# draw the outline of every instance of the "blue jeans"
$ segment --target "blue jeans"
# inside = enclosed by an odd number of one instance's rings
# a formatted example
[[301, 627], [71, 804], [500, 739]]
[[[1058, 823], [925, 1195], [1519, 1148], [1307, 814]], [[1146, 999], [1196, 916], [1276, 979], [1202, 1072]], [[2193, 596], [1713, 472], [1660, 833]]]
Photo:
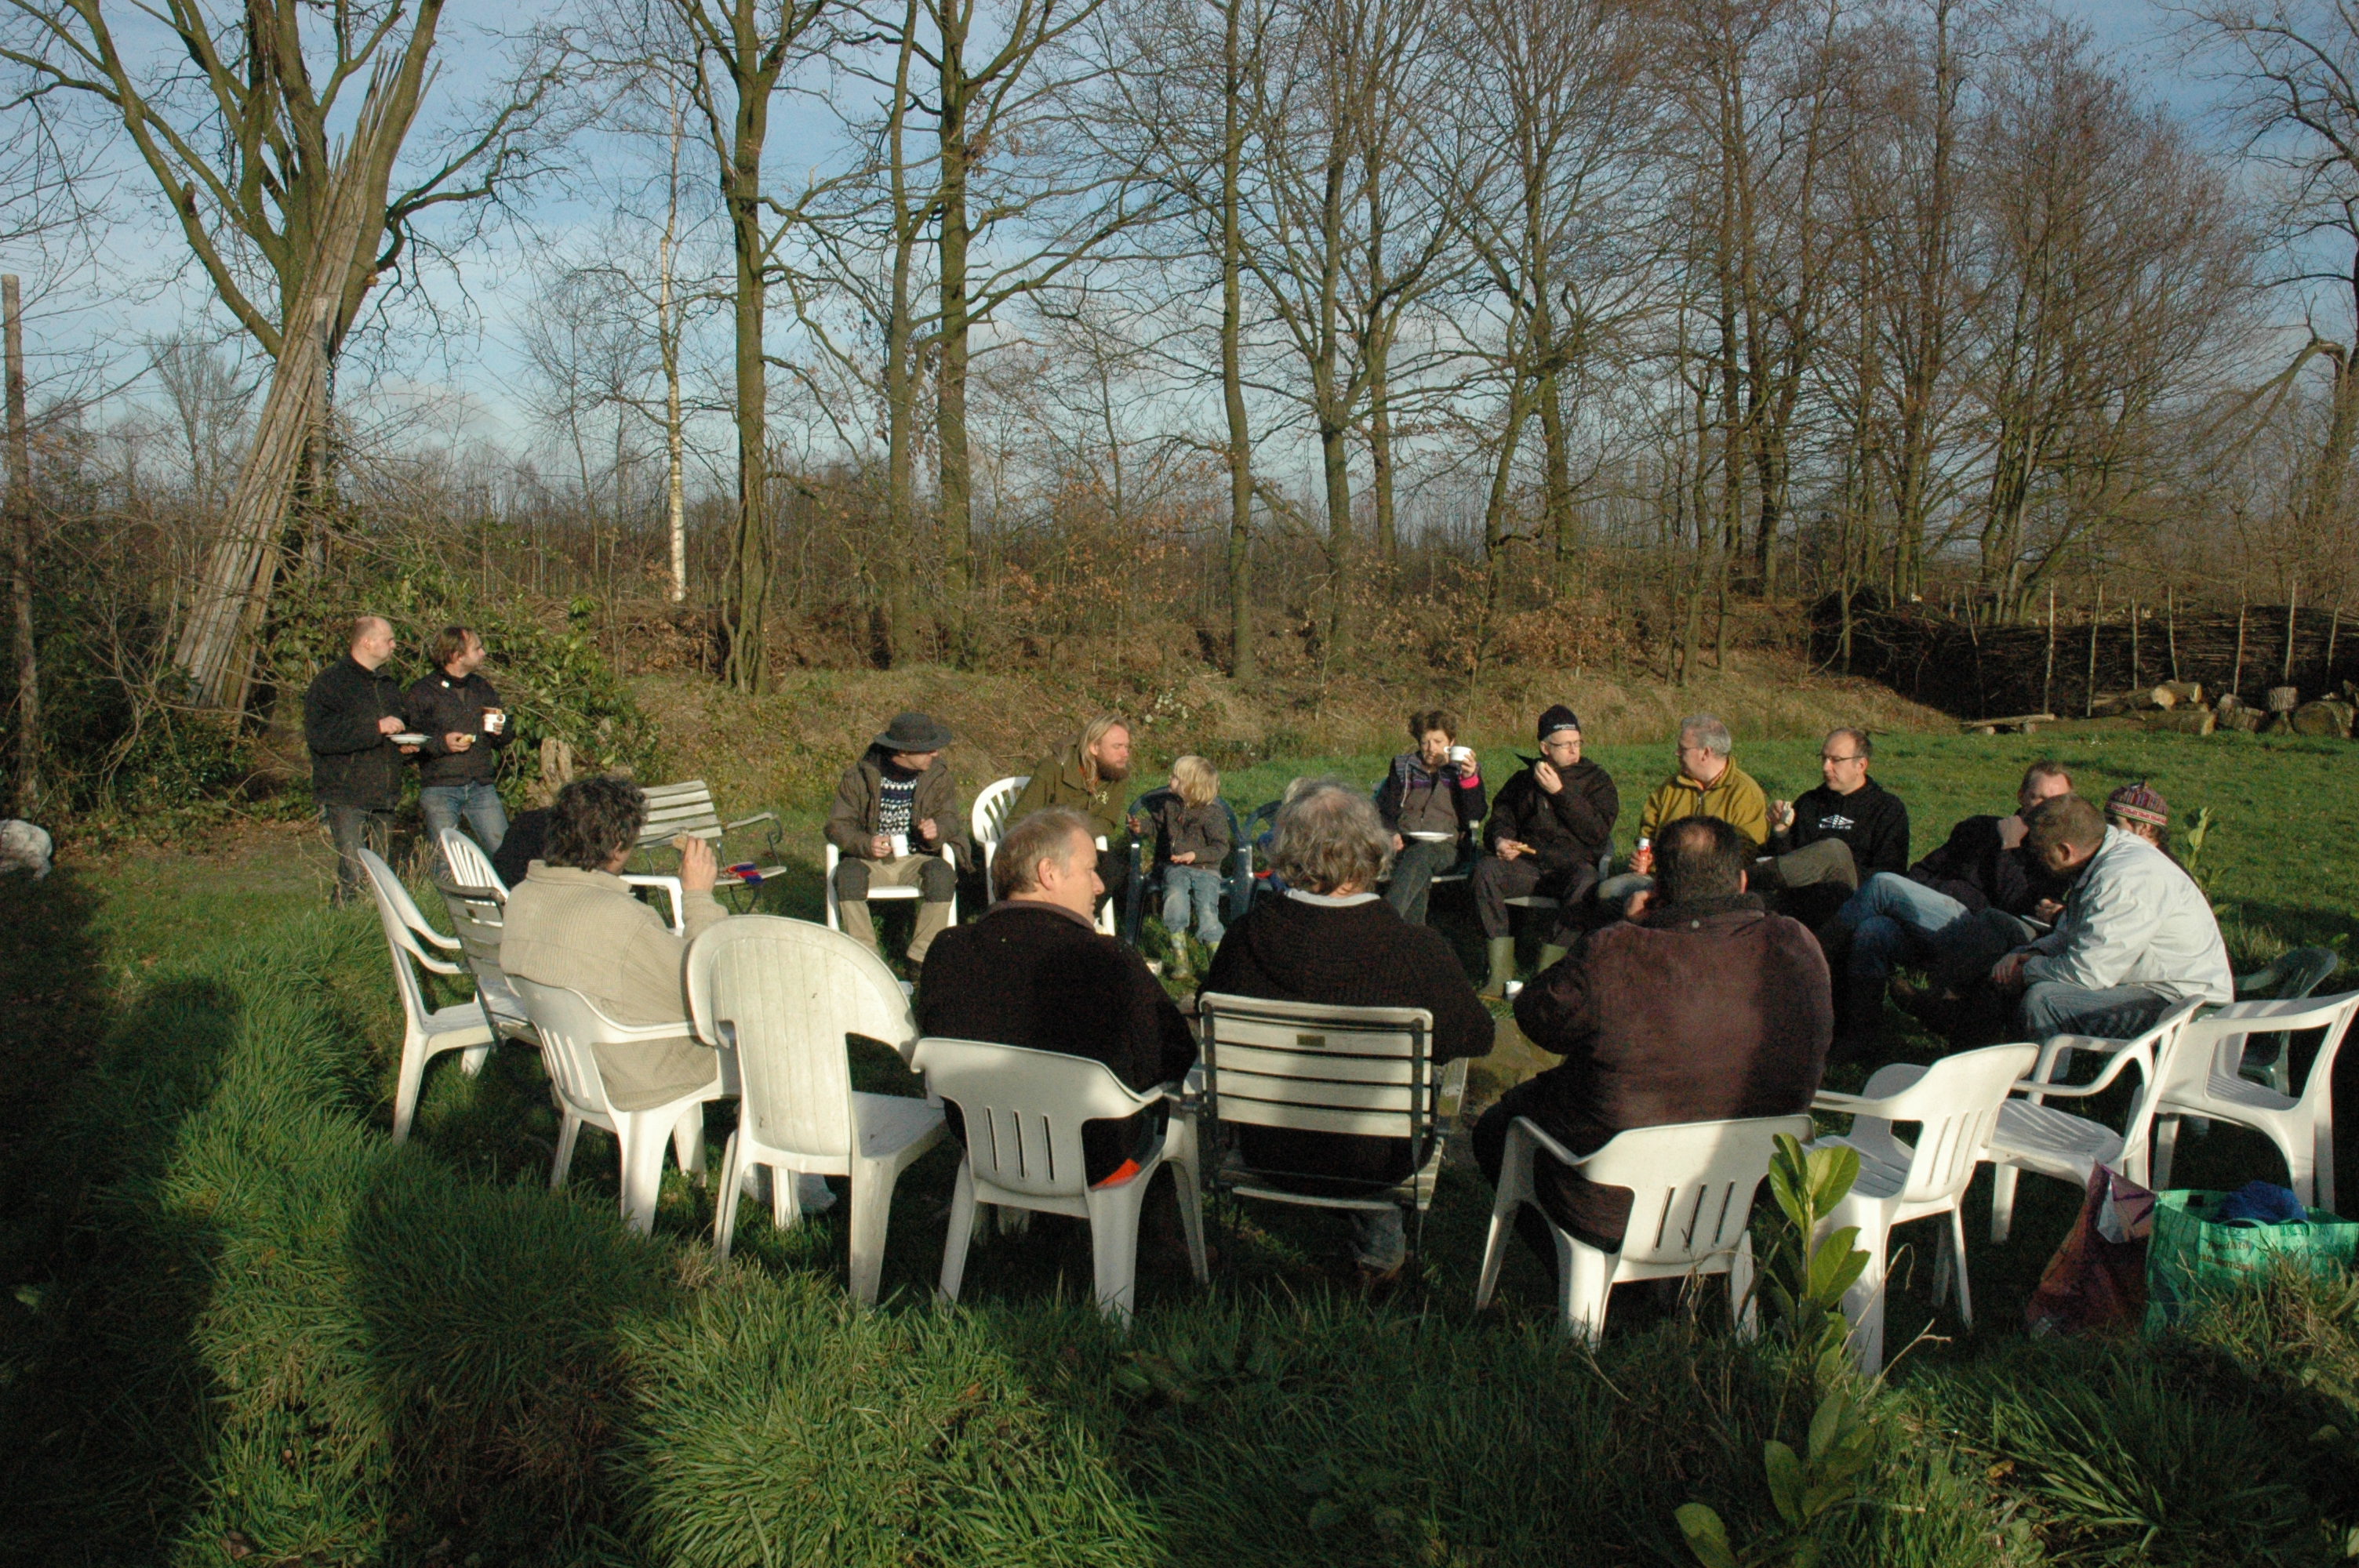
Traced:
[[1838, 917], [1854, 928], [1847, 972], [1855, 979], [1873, 982], [1886, 980], [1897, 961], [1929, 962], [1947, 983], [1962, 983], [2032, 936], [2030, 928], [1999, 911], [1971, 912], [1959, 901], [1901, 874], [1876, 872], [1843, 904]]
[[2132, 1038], [2151, 1025], [2169, 1005], [2169, 1000], [2158, 991], [2141, 986], [2124, 986], [2093, 990], [2058, 981], [2041, 981], [2028, 985], [2021, 1000], [2020, 1014], [2025, 1037], [2039, 1042], [2060, 1033], [2075, 1033], [2116, 1040]]
[[464, 784], [427, 786], [420, 789], [419, 808], [429, 844], [438, 845], [441, 830], [458, 827], [462, 817], [473, 830], [473, 834], [487, 854], [498, 851], [508, 827], [504, 806], [495, 786], [487, 781]]
[[1168, 865], [1163, 869], [1164, 887], [1162, 918], [1167, 931], [1176, 937], [1188, 927], [1191, 902], [1194, 907], [1196, 935], [1209, 946], [1217, 946], [1225, 934], [1222, 917], [1222, 902], [1226, 888], [1219, 870], [1197, 865]]

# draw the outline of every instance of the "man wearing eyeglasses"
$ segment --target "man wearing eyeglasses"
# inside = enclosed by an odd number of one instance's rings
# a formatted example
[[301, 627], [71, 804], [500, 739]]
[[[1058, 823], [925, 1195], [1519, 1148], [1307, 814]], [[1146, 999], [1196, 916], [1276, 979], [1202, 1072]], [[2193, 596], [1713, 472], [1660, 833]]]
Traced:
[[1820, 750], [1823, 783], [1793, 801], [1769, 804], [1769, 858], [1756, 865], [1754, 881], [1766, 891], [1784, 892], [1778, 907], [1815, 926], [1830, 916], [1865, 879], [1879, 871], [1904, 872], [1908, 863], [1909, 825], [1906, 805], [1870, 778], [1873, 745], [1864, 730], [1845, 726], [1830, 732]]

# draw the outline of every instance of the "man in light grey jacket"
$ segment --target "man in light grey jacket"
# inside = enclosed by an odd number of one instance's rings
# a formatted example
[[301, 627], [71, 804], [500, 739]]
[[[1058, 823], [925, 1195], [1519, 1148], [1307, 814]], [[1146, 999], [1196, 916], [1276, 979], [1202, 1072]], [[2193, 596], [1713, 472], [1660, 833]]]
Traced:
[[2026, 815], [2025, 850], [2052, 873], [2074, 879], [2055, 930], [1997, 962], [1991, 978], [2002, 990], [2022, 989], [2019, 1014], [2026, 1036], [2038, 1041], [2062, 1033], [2125, 1039], [2141, 1032], [2174, 1002], [2194, 999], [2222, 1004], [2233, 1000], [2233, 979], [2222, 936], [2206, 896], [2184, 870], [2150, 842], [2105, 824], [2096, 806], [2074, 795], [2048, 799]]
[[[726, 916], [712, 892], [717, 870], [710, 844], [691, 837], [683, 844], [680, 867], [685, 936], [675, 935], [656, 909], [637, 899], [619, 876], [647, 816], [644, 793], [629, 779], [607, 775], [576, 780], [560, 793], [550, 816], [545, 858], [534, 861], [506, 904], [499, 963], [509, 976], [575, 990], [615, 1022], [633, 1025], [662, 1024], [689, 1018], [684, 967], [688, 942]], [[711, 1083], [718, 1070], [717, 1054], [683, 1031], [680, 1039], [596, 1047], [595, 1054], [609, 1100], [619, 1110], [648, 1110]]]

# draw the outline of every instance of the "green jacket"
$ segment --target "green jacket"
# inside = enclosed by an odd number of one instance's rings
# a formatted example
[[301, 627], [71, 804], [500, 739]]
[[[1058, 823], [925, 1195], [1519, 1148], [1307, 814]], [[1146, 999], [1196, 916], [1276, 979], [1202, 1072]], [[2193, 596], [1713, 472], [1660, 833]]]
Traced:
[[1645, 803], [1639, 823], [1639, 837], [1652, 840], [1666, 824], [1682, 817], [1699, 815], [1725, 819], [1759, 851], [1768, 839], [1767, 799], [1760, 786], [1732, 762], [1709, 789], [1680, 773], [1657, 787]]
[[1093, 790], [1085, 780], [1078, 741], [1056, 755], [1038, 762], [1006, 818], [1010, 825], [1033, 812], [1056, 806], [1075, 811], [1091, 821], [1093, 834], [1103, 838], [1111, 849], [1128, 842], [1125, 811], [1128, 782], [1102, 781]]

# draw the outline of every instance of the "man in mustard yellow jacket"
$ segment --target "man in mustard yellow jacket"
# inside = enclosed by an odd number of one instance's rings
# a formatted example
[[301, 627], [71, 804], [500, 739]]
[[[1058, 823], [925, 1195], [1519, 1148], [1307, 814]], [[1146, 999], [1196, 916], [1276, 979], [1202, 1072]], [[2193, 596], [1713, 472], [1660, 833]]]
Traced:
[[1758, 855], [1768, 839], [1767, 803], [1762, 787], [1732, 761], [1733, 739], [1725, 724], [1714, 715], [1698, 714], [1683, 719], [1679, 730], [1676, 773], [1647, 795], [1637, 826], [1641, 849], [1630, 862], [1630, 871], [1651, 874], [1651, 842], [1666, 824], [1690, 816], [1705, 816], [1726, 821], [1749, 842], [1753, 854]]

